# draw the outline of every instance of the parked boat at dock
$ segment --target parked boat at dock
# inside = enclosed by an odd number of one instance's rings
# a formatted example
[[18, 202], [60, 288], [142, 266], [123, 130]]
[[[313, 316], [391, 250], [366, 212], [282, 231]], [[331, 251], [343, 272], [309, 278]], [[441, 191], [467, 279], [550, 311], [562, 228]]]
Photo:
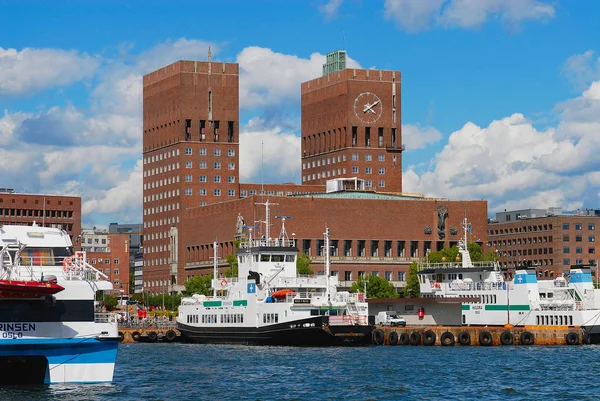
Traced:
[[585, 341], [591, 343], [600, 343], [600, 290], [594, 288], [590, 266], [579, 265], [571, 267], [570, 274], [566, 277], [560, 277], [554, 280], [537, 280], [536, 270], [524, 268], [516, 268], [512, 279], [508, 279], [508, 271], [500, 269], [499, 264], [495, 262], [472, 262], [467, 247], [467, 220], [463, 221], [464, 237], [459, 243], [459, 251], [463, 260], [458, 263], [450, 263], [422, 264], [418, 273], [422, 297], [477, 297], [480, 302], [466, 302], [462, 304], [462, 325], [501, 326], [509, 324], [516, 327], [529, 326], [547, 326], [580, 327], [585, 330]]
[[85, 252], [73, 253], [71, 238], [65, 231], [55, 228], [38, 227], [34, 222], [33, 226], [0, 225], [0, 370], [0, 384], [98, 383], [112, 381], [118, 345], [117, 319], [113, 313], [95, 313], [95, 295], [98, 290], [112, 290], [112, 284], [105, 275], [87, 263]]
[[[373, 326], [368, 323], [368, 307], [364, 294], [337, 291], [338, 278], [329, 274], [329, 253], [326, 251], [325, 274], [314, 276], [299, 276], [296, 272], [296, 263], [299, 252], [294, 240], [290, 240], [286, 234], [284, 217], [280, 236], [274, 239], [269, 237], [269, 223], [266, 224], [266, 234], [263, 239], [253, 240], [251, 235], [241, 242], [237, 252], [238, 266], [238, 278], [215, 278], [212, 283], [214, 291], [211, 297], [196, 294], [182, 300], [177, 320], [180, 333], [190, 341], [204, 343], [237, 343], [259, 345], [324, 346], [370, 344]], [[325, 231], [325, 250], [329, 245], [329, 229]], [[265, 205], [268, 223], [269, 207], [268, 200]], [[215, 261], [217, 256], [215, 243]]]

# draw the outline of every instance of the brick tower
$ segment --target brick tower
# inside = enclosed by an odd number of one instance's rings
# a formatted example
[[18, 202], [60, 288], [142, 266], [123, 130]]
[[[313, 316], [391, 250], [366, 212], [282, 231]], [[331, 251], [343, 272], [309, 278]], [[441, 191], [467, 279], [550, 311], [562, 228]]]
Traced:
[[208, 61], [179, 61], [148, 74], [143, 77], [143, 215], [144, 237], [144, 290], [157, 293], [181, 290], [182, 281], [177, 278], [177, 261], [180, 250], [178, 231], [184, 209], [204, 206], [213, 203], [239, 198], [239, 66], [235, 63], [212, 62], [209, 49]]
[[401, 131], [401, 75], [399, 71], [386, 71], [345, 68], [345, 51], [339, 51], [328, 54], [326, 63], [323, 67], [323, 76], [301, 84], [302, 116], [301, 120], [302, 138], [302, 184], [325, 184], [327, 179], [345, 177], [357, 177], [365, 180], [365, 189], [381, 192], [402, 192], [402, 166], [401, 153], [403, 149]]

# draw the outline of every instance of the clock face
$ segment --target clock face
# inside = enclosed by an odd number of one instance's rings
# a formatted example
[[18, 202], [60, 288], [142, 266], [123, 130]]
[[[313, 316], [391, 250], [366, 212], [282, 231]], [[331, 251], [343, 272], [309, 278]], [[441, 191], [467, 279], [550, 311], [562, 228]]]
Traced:
[[379, 97], [373, 93], [369, 92], [364, 92], [359, 94], [355, 100], [354, 105], [354, 111], [357, 117], [364, 123], [369, 124], [376, 122], [381, 116], [383, 108], [382, 107], [382, 103]]

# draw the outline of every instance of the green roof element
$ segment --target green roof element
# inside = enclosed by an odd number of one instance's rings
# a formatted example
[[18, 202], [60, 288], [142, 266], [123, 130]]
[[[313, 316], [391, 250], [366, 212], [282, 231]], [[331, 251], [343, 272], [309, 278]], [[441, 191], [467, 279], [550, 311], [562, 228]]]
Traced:
[[323, 66], [323, 76], [325, 76], [346, 69], [346, 50], [337, 50], [326, 55], [326, 62]]

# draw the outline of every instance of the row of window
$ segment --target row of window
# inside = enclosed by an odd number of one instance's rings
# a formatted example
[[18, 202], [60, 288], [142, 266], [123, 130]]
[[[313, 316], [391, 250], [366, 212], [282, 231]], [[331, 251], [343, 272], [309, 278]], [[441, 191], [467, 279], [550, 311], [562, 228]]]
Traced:
[[144, 228], [158, 227], [166, 225], [170, 225], [176, 223], [178, 224], [180, 222], [180, 218], [179, 216], [171, 218], [165, 219], [154, 220], [145, 222], [144, 223]]
[[[186, 161], [185, 164], [185, 169], [189, 169], [193, 168], [193, 162], [191, 161]], [[200, 162], [199, 163], [199, 168], [202, 169], [206, 169], [207, 167], [207, 162], [202, 161]], [[213, 168], [216, 169], [221, 169], [221, 162], [214, 162], [213, 164]], [[233, 162], [229, 162], [228, 165], [228, 170], [235, 170], [235, 163]]]
[[[206, 156], [207, 154], [207, 149], [205, 148], [200, 148], [199, 151], [199, 155], [202, 156]], [[217, 149], [213, 149], [213, 156], [221, 156], [221, 149], [215, 148]], [[235, 156], [235, 149], [228, 149], [227, 156], [231, 157]], [[185, 155], [193, 155], [193, 149], [188, 147], [189, 148], [185, 148]]]
[[[553, 224], [541, 224], [539, 225], [531, 225], [519, 227], [513, 227], [498, 229], [493, 229], [488, 232], [489, 236], [498, 235], [511, 234], [516, 233], [527, 232], [548, 231], [553, 229]], [[582, 223], [575, 223], [574, 227], [576, 231], [582, 230], [585, 225]], [[595, 223], [587, 223], [587, 228], [590, 232], [595, 230]], [[570, 223], [562, 223], [562, 230], [570, 230]]]
[[145, 157], [143, 163], [144, 165], [160, 161], [165, 160], [172, 157], [179, 156], [180, 152], [179, 149], [174, 149], [176, 150], [169, 151], [154, 155]]
[[[185, 177], [185, 182], [192, 182], [194, 177], [190, 174], [186, 174]], [[216, 183], [220, 183], [221, 181], [221, 177], [220, 175], [217, 175], [213, 176], [213, 182]], [[203, 183], [207, 182], [207, 176], [205, 175], [200, 175], [199, 178], [199, 182]], [[230, 183], [235, 183], [235, 176], [228, 176], [227, 178], [227, 182]]]
[[[312, 162], [303, 163], [302, 165], [302, 169], [308, 169], [312, 167], [312, 168], [333, 164], [337, 163], [336, 162], [336, 158], [335, 156], [333, 157], [320, 159], [315, 161], [314, 159]], [[338, 155], [337, 158], [337, 162], [339, 163], [343, 161], [346, 161], [346, 155]]]
[[[344, 281], [355, 281], [356, 279], [367, 278], [367, 271], [358, 271], [355, 279], [354, 271], [344, 271]], [[394, 276], [393, 272], [389, 271], [384, 271], [384, 278], [388, 281], [394, 281]], [[395, 277], [397, 281], [405, 281], [406, 273], [404, 272], [397, 272]], [[373, 271], [369, 274], [374, 277], [379, 277], [379, 271]], [[339, 271], [332, 271], [331, 274], [333, 276], [339, 277]], [[321, 270], [318, 274], [324, 274]]]
[[[185, 188], [185, 196], [189, 196], [193, 195], [193, 189], [191, 188]], [[204, 188], [200, 188], [199, 191], [199, 195], [202, 196], [207, 196], [207, 190]], [[230, 189], [226, 192], [228, 196], [233, 197], [235, 196], [235, 189]], [[216, 196], [221, 196], [222, 191], [220, 190], [222, 189], [214, 189], [213, 191], [213, 195]]]
[[[280, 196], [284, 196], [284, 192], [280, 191], [268, 190], [269, 191], [261, 190], [248, 190], [244, 189], [240, 191], [241, 198], [254, 195], [259, 195]], [[294, 192], [290, 191], [286, 191], [285, 196], [299, 195], [303, 194], [308, 195], [311, 193], [307, 191], [303, 192], [297, 191]]]
[[[574, 224], [575, 230], [582, 230], [583, 228], [583, 224], [581, 223], [576, 223]], [[570, 224], [568, 223], [563, 223], [562, 227], [564, 231], [565, 230], [569, 230], [570, 228]], [[593, 223], [588, 223], [588, 230], [595, 230], [595, 224]]]
[[[354, 256], [363, 257], [409, 257], [413, 258], [420, 257], [426, 254], [428, 250], [435, 251], [439, 251], [447, 247], [457, 246], [457, 241], [450, 241], [448, 245], [443, 241], [425, 241], [408, 241], [400, 240], [396, 241], [388, 240], [344, 240], [332, 239], [330, 242], [330, 256], [341, 256], [350, 257]], [[313, 254], [313, 240], [309, 239], [301, 239], [302, 252], [308, 255], [324, 256], [324, 239], [316, 239]], [[367, 245], [371, 246], [367, 251]], [[383, 245], [381, 248], [380, 243]]]
[[43, 210], [31, 209], [0, 208], [0, 216], [15, 217], [46, 217], [50, 218], [73, 219], [73, 211], [59, 210], [45, 210], [45, 213]]
[[157, 213], [161, 213], [169, 211], [179, 210], [180, 206], [179, 201], [175, 204], [162, 205], [155, 207], [150, 207], [146, 209], [144, 209], [144, 215], [149, 215]]
[[171, 164], [164, 166], [162, 166], [146, 170], [145, 168], [143, 175], [145, 177], [155, 176], [153, 175], [162, 174], [163, 172], [167, 172], [174, 171], [180, 169], [180, 163], [178, 162], [176, 163]]
[[[575, 249], [575, 253], [580, 254], [584, 253], [583, 252], [583, 248], [581, 247], [576, 247]], [[595, 254], [595, 247], [589, 247], [587, 250], [589, 254]], [[572, 249], [568, 246], [564, 247], [563, 248], [563, 253], [570, 253], [570, 249]]]

